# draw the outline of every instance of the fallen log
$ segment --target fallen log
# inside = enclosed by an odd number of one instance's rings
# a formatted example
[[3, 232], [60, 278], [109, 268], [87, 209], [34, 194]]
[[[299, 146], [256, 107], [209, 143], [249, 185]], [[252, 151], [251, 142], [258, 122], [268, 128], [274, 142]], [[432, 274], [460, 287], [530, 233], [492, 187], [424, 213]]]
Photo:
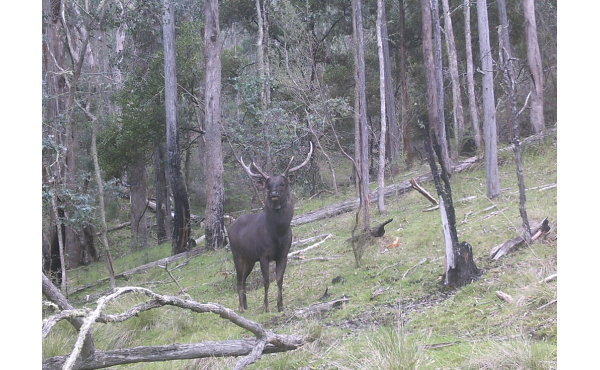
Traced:
[[[490, 252], [490, 258], [497, 260], [501, 257], [506, 254], [514, 247], [518, 245], [524, 241], [524, 237], [522, 235], [518, 235], [518, 236], [503, 243], [493, 248]], [[538, 238], [541, 234], [549, 231], [550, 230], [548, 222], [548, 217], [531, 227], [532, 241]]]
[[299, 309], [294, 312], [294, 315], [298, 317], [307, 317], [313, 315], [320, 314], [329, 310], [333, 308], [339, 307], [341, 304], [346, 302], [351, 299], [344, 297], [342, 298], [326, 302], [314, 304], [305, 308]]
[[[178, 297], [157, 294], [148, 289], [137, 287], [123, 287], [97, 301], [97, 307], [93, 310], [82, 310], [72, 309], [64, 310], [44, 320], [42, 324], [42, 339], [46, 336], [56, 323], [68, 317], [83, 317], [84, 326], [79, 330], [77, 342], [70, 355], [58, 356], [43, 360], [42, 369], [96, 369], [131, 363], [165, 361], [211, 357], [238, 356], [245, 356], [236, 363], [234, 369], [240, 369], [258, 360], [263, 353], [283, 352], [293, 350], [304, 345], [302, 337], [292, 335], [276, 334], [266, 330], [258, 323], [249, 320], [221, 305], [213, 303], [202, 304], [190, 299], [182, 299]], [[124, 321], [138, 316], [142, 312], [162, 306], [171, 306], [189, 310], [196, 313], [213, 313], [254, 334], [255, 338], [224, 341], [137, 347], [112, 351], [95, 351], [83, 355], [77, 344], [89, 333], [93, 322], [111, 323]], [[109, 302], [126, 293], [143, 293], [151, 299], [135, 306], [120, 314], [106, 314], [101, 311]]]
[[[185, 252], [181, 253], [174, 256], [170, 256], [135, 268], [115, 275], [115, 278], [125, 278], [136, 273], [140, 273], [145, 271], [151, 268], [162, 266], [171, 262], [184, 258], [189, 258], [194, 257], [199, 255], [205, 251], [205, 249], [201, 247]], [[104, 282], [109, 281], [108, 277], [82, 286], [76, 287], [68, 291], [69, 295], [76, 293], [100, 284]]]

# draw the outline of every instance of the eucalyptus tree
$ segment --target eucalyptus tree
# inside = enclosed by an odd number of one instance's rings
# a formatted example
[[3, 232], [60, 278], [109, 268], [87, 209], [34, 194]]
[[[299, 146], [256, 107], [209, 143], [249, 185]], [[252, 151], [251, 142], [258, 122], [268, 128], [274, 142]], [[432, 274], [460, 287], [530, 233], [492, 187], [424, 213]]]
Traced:
[[164, 10], [162, 21], [163, 29], [165, 97], [166, 136], [170, 181], [173, 197], [173, 233], [171, 255], [182, 253], [187, 250], [191, 232], [189, 201], [184, 179], [181, 170], [181, 165], [177, 119], [177, 86], [175, 40], [175, 18], [173, 0], [163, 0]]
[[545, 127], [544, 120], [543, 80], [543, 72], [542, 61], [538, 42], [534, 0], [523, 0], [523, 10], [525, 17], [525, 27], [527, 50], [527, 58], [530, 72], [531, 88], [531, 104], [530, 115], [531, 129], [533, 133], [543, 132]]
[[500, 189], [497, 158], [497, 135], [494, 90], [492, 57], [489, 36], [489, 24], [486, 0], [477, 0], [477, 12], [482, 79], [484, 115], [485, 168], [486, 172], [486, 195], [490, 199], [500, 195]]
[[224, 214], [223, 207], [224, 197], [223, 174], [223, 160], [221, 144], [221, 64], [220, 56], [221, 52], [221, 44], [219, 20], [218, 0], [206, 0], [204, 4], [204, 14], [205, 26], [204, 47], [206, 56], [205, 93], [206, 165], [207, 170], [206, 189], [207, 196], [205, 230], [207, 248], [215, 249], [223, 245], [225, 229], [223, 219]]
[[470, 0], [464, 0], [463, 7], [464, 23], [466, 68], [467, 91], [469, 106], [469, 111], [471, 123], [471, 128], [477, 150], [480, 151], [482, 147], [482, 142], [479, 124], [479, 117], [475, 92], [474, 71], [472, 51], [471, 31], [470, 20]]

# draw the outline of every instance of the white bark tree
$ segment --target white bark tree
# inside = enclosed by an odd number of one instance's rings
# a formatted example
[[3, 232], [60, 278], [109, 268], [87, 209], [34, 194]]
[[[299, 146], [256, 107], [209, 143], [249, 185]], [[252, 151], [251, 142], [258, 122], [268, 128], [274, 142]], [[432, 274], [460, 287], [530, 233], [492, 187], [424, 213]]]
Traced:
[[380, 107], [380, 114], [381, 122], [379, 146], [379, 155], [377, 180], [378, 186], [378, 209], [380, 214], [384, 214], [385, 210], [384, 194], [385, 166], [386, 159], [385, 155], [386, 147], [386, 134], [387, 130], [386, 117], [386, 73], [385, 68], [386, 64], [384, 58], [383, 42], [382, 33], [383, 22], [385, 22], [383, 9], [385, 5], [383, 0], [377, 0], [377, 14], [376, 29], [379, 64]]
[[479, 39], [482, 76], [483, 102], [484, 108], [485, 165], [486, 175], [486, 196], [491, 199], [500, 195], [500, 189], [497, 158], [497, 134], [493, 78], [493, 69], [491, 51], [489, 36], [489, 26], [486, 0], [477, 0], [477, 8]]
[[530, 71], [531, 91], [531, 104], [530, 115], [531, 129], [533, 133], [543, 132], [545, 127], [544, 120], [543, 85], [543, 69], [540, 51], [538, 42], [534, 0], [523, 0], [523, 8], [525, 19], [525, 27], [527, 50], [527, 57]]

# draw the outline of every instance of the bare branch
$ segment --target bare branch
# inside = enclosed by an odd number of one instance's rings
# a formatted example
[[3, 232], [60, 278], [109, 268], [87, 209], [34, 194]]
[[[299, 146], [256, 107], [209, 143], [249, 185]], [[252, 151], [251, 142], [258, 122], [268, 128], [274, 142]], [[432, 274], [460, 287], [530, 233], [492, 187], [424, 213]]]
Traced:
[[[202, 304], [189, 299], [184, 300], [178, 297], [157, 294], [148, 289], [139, 287], [123, 287], [118, 289], [113, 293], [97, 300], [97, 307], [93, 310], [69, 308], [43, 321], [43, 337], [45, 337], [55, 323], [64, 319], [83, 318], [75, 346], [71, 354], [67, 356], [58, 356], [45, 360], [43, 364], [45, 369], [94, 369], [130, 363], [211, 357], [234, 356], [246, 356], [239, 360], [233, 369], [240, 369], [258, 360], [263, 353], [279, 352], [292, 350], [304, 345], [304, 341], [299, 336], [277, 334], [267, 331], [259, 324], [249, 320], [237, 314], [233, 311], [221, 305], [213, 303]], [[256, 338], [215, 342], [207, 342], [161, 346], [141, 347], [106, 352], [96, 351], [81, 361], [76, 361], [79, 355], [84, 338], [88, 335], [92, 322], [121, 322], [138, 315], [142, 312], [166, 305], [187, 309], [197, 313], [214, 313], [253, 333]], [[106, 305], [120, 296], [129, 293], [141, 293], [152, 298], [148, 301], [137, 305], [120, 314], [107, 315], [101, 312]]]

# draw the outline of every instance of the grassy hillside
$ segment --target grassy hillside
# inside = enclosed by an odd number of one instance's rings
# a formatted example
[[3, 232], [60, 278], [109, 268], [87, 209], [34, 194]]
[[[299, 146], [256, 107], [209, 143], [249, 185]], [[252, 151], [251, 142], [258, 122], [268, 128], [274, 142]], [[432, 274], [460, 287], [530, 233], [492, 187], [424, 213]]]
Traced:
[[[372, 224], [391, 218], [384, 237], [376, 240], [364, 253], [360, 269], [356, 267], [351, 247], [347, 241], [354, 221], [354, 212], [293, 228], [294, 241], [329, 232], [332, 237], [300, 258], [290, 259], [284, 281], [284, 312], [262, 313], [263, 292], [259, 265], [249, 277], [248, 310], [243, 315], [275, 332], [302, 335], [308, 343], [302, 348], [292, 352], [264, 356], [249, 369], [555, 369], [557, 361], [557, 334], [556, 279], [545, 284], [539, 281], [557, 272], [557, 187], [544, 190], [539, 187], [557, 182], [556, 141], [551, 139], [545, 144], [527, 148], [522, 152], [527, 194], [527, 211], [531, 220], [549, 219], [552, 229], [545, 239], [517, 247], [497, 262], [487, 258], [491, 248], [521, 233], [516, 176], [512, 152], [499, 154], [502, 196], [492, 200], [485, 198], [485, 173], [482, 165], [454, 176], [452, 182], [459, 240], [472, 244], [476, 264], [483, 272], [479, 279], [457, 290], [444, 291], [441, 286], [444, 258], [444, 248], [439, 211], [423, 212], [432, 205], [415, 191], [386, 199], [387, 214], [379, 215], [375, 204], [371, 210]], [[172, 308], [162, 308], [143, 313], [139, 317], [120, 324], [93, 324], [97, 348], [104, 350], [140, 346], [243, 338], [251, 335], [214, 315], [199, 315]], [[238, 306], [235, 288], [235, 274], [230, 252], [220, 250], [202, 254], [172, 273], [180, 285], [197, 302], [216, 302], [233, 309]], [[146, 287], [158, 293], [178, 295], [179, 289], [163, 269], [155, 268], [116, 284]], [[123, 366], [132, 369], [229, 369], [236, 359], [203, 359]], [[70, 352], [74, 341], [74, 332], [68, 323], [61, 322], [43, 343], [43, 358]], [[115, 259], [115, 269], [117, 273], [169, 255], [170, 245], [165, 244]], [[331, 300], [344, 296], [350, 299], [347, 303], [318, 317], [300, 318], [294, 315], [295, 310], [317, 303], [327, 288]], [[104, 262], [68, 272], [73, 287], [105, 277]], [[296, 214], [354, 196], [353, 189], [337, 198], [298, 200]], [[94, 299], [85, 304], [86, 296], [104, 291], [109, 287], [105, 284], [69, 297], [76, 306], [94, 307]], [[145, 298], [126, 296], [110, 306], [110, 312], [121, 312]], [[496, 290], [513, 296], [512, 304], [496, 297]], [[275, 309], [276, 287], [273, 283], [270, 290], [270, 308]], [[436, 190], [431, 183], [421, 185], [434, 195]], [[398, 176], [397, 181], [414, 176], [414, 172]], [[398, 238], [398, 247], [385, 248]], [[417, 173], [427, 172], [429, 168], [422, 166]]]

